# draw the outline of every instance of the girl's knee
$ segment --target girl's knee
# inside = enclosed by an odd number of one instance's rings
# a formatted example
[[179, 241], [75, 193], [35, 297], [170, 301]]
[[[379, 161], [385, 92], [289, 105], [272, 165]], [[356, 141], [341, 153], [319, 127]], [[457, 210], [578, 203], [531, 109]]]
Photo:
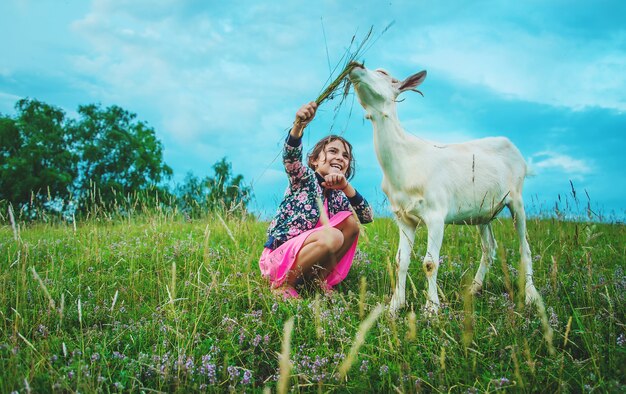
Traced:
[[343, 233], [339, 230], [333, 227], [329, 227], [317, 233], [319, 234], [319, 243], [321, 247], [325, 248], [327, 253], [334, 253], [338, 251], [342, 246], [344, 241], [344, 237]]
[[355, 215], [352, 215], [345, 219], [343, 229], [342, 227], [342, 232], [345, 238], [348, 239], [348, 238], [352, 239], [357, 236], [360, 230], [358, 220], [353, 216]]

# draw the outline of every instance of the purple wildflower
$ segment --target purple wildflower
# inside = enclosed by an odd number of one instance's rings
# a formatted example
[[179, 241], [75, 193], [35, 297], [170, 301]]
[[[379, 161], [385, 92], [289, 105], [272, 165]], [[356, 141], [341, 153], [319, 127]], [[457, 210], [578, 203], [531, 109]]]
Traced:
[[127, 357], [123, 354], [117, 351], [114, 351], [112, 355], [113, 358], [118, 359], [122, 359], [122, 360], [126, 358]]
[[236, 381], [239, 377], [239, 372], [236, 366], [229, 366], [227, 369], [229, 376], [229, 378], [231, 381], [232, 382]]
[[247, 370], [245, 370], [243, 374], [243, 379], [242, 377], [241, 384], [243, 385], [247, 385], [251, 383], [252, 375], [251, 371]]
[[215, 364], [211, 362], [211, 355], [203, 355], [201, 365], [199, 369], [200, 373], [208, 378], [209, 383], [214, 384], [217, 382], [216, 373], [217, 369]]
[[501, 387], [508, 385], [510, 382], [508, 378], [504, 377], [502, 377], [495, 382], [496, 386]]

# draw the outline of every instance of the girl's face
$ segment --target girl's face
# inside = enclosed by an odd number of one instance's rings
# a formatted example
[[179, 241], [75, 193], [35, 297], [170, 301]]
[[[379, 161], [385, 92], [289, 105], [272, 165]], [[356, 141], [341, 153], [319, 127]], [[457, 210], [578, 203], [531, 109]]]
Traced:
[[345, 175], [349, 168], [351, 153], [341, 140], [333, 140], [332, 142], [328, 143], [318, 155], [318, 156], [312, 163], [316, 172], [323, 176], [333, 173], [341, 173]]

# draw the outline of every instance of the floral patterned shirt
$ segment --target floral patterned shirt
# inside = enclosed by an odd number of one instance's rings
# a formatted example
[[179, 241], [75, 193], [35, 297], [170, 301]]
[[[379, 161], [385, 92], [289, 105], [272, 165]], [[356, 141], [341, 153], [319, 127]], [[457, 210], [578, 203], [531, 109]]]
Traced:
[[314, 228], [319, 221], [320, 213], [317, 204], [317, 198], [323, 201], [326, 196], [329, 216], [334, 216], [337, 212], [354, 210], [360, 222], [365, 224], [373, 221], [373, 212], [368, 202], [357, 192], [355, 196], [349, 198], [340, 190], [327, 189], [321, 186], [322, 177], [302, 162], [302, 148], [301, 139], [294, 138], [289, 135], [285, 143], [283, 153], [283, 161], [289, 180], [289, 185], [286, 190], [283, 200], [280, 204], [276, 214], [267, 231], [268, 241], [264, 246], [273, 250], [286, 241], [304, 232]]

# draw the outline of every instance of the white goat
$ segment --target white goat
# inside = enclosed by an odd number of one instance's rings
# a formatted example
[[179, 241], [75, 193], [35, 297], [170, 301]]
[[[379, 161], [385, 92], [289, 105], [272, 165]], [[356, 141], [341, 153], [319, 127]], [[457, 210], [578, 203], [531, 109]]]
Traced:
[[456, 144], [440, 144], [427, 141], [405, 132], [398, 119], [396, 107], [396, 97], [402, 92], [416, 89], [425, 79], [426, 71], [419, 72], [402, 81], [396, 80], [384, 70], [369, 70], [359, 64], [355, 64], [349, 76], [359, 99], [373, 125], [375, 150], [383, 172], [382, 188], [387, 196], [397, 220], [400, 232], [400, 239], [396, 259], [398, 266], [398, 278], [389, 309], [393, 313], [405, 304], [406, 277], [417, 226], [423, 223], [427, 226], [428, 236], [427, 251], [422, 264], [428, 280], [428, 294], [427, 311], [437, 312], [439, 307], [436, 279], [445, 224], [473, 224], [479, 226], [482, 244], [482, 258], [471, 288], [472, 293], [480, 292], [487, 269], [495, 257], [496, 244], [490, 223], [505, 206], [510, 210], [519, 239], [522, 268], [526, 275], [526, 302], [530, 303], [540, 297], [533, 284], [531, 254], [526, 235], [526, 220], [522, 194], [523, 181], [526, 175], [526, 164], [520, 152], [506, 137], [487, 138]]

